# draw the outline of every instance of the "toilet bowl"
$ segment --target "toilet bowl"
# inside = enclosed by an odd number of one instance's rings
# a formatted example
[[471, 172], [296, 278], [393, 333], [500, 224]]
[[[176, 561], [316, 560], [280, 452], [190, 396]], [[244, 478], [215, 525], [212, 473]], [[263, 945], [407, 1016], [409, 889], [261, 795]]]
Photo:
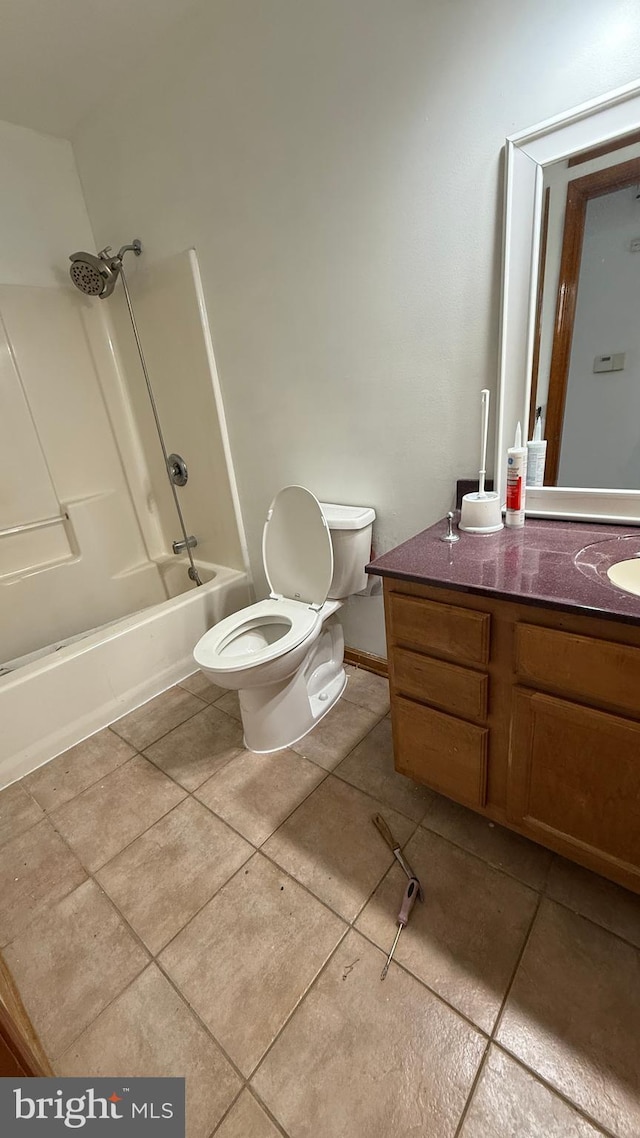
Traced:
[[[365, 586], [364, 566], [369, 558], [371, 530], [375, 514], [372, 509], [320, 503], [310, 491], [296, 485], [282, 489], [271, 504], [263, 531], [262, 554], [271, 596], [223, 619], [202, 637], [194, 649], [194, 661], [216, 686], [238, 691], [246, 748], [264, 754], [289, 746], [307, 734], [339, 699], [346, 685], [343, 630], [335, 615], [345, 597]], [[340, 536], [332, 543], [332, 526]]]

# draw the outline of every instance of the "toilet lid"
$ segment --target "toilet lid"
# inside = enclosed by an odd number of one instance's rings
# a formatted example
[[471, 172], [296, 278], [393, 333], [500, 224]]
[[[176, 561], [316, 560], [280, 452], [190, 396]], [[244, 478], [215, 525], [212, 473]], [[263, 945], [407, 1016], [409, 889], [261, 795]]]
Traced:
[[318, 501], [310, 491], [300, 486], [287, 486], [278, 493], [271, 504], [264, 527], [262, 547], [264, 568], [272, 596], [280, 596], [320, 607], [326, 600], [333, 574], [333, 552], [330, 532]]

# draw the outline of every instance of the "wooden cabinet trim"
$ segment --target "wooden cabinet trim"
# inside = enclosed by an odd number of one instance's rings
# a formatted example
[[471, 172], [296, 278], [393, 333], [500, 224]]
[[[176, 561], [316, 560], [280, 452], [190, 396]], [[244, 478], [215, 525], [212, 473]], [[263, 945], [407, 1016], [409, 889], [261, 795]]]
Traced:
[[392, 714], [396, 768], [402, 773], [464, 804], [479, 807], [484, 805], [486, 794], [486, 782], [488, 730], [400, 696], [394, 702]]
[[639, 722], [524, 688], [514, 688], [508, 802], [508, 817], [534, 836], [543, 837], [550, 832], [570, 846], [594, 853], [602, 860], [640, 876], [640, 726]]
[[516, 625], [515, 668], [518, 680], [531, 688], [536, 687], [600, 706], [615, 709], [640, 719], [640, 648], [628, 645], [524, 623]]
[[487, 719], [489, 679], [487, 674], [444, 661], [410, 650], [397, 647], [394, 651], [394, 690], [398, 693], [423, 702], [447, 713], [460, 716], [466, 719], [483, 721]]
[[468, 609], [412, 597], [390, 590], [389, 594], [389, 625], [393, 644], [425, 651], [434, 655], [478, 665], [486, 665], [489, 659], [491, 618], [489, 614]]
[[[600, 686], [593, 695], [566, 689], [566, 681], [559, 679], [555, 635], [566, 635], [577, 650], [583, 637], [594, 644], [592, 652], [603, 664], [602, 643], [606, 660], [621, 647], [632, 650], [629, 656], [623, 651], [622, 658], [634, 661], [640, 648], [640, 625], [604, 619], [578, 611], [568, 612], [393, 578], [385, 578], [384, 586], [395, 759], [398, 770], [517, 832], [640, 894], [640, 856], [629, 859], [629, 850], [599, 848], [602, 802], [593, 800], [593, 831], [586, 831], [590, 843], [561, 825], [549, 829], [544, 818], [533, 819], [524, 809], [519, 812], [514, 804], [524, 776], [517, 759], [518, 750], [532, 746], [527, 718], [512, 716], [519, 691], [571, 704], [580, 715], [585, 711], [608, 716], [603, 723], [624, 721], [640, 731], [640, 706], [632, 707], [634, 696], [632, 683], [624, 696], [619, 683], [606, 699]], [[397, 709], [401, 699], [429, 704], [428, 692], [403, 693], [402, 654], [412, 652], [437, 668], [458, 667], [474, 676], [488, 675], [488, 702], [485, 745], [483, 801], [478, 801], [476, 782], [470, 796], [466, 783], [451, 788], [426, 777], [414, 755], [420, 739], [408, 739], [406, 730], [399, 729]], [[487, 665], [429, 647], [398, 642], [391, 615], [393, 605], [404, 598], [490, 617], [490, 641]], [[527, 661], [525, 674], [518, 629], [526, 624], [547, 645], [546, 634], [553, 634], [554, 647], [530, 679], [531, 661]], [[637, 783], [630, 781], [627, 767], [627, 795], [634, 799], [640, 792], [640, 767]], [[615, 797], [615, 776], [602, 779], [600, 785]], [[461, 709], [453, 704], [437, 710], [441, 713], [464, 717]], [[596, 666], [586, 670], [587, 680], [592, 685]], [[529, 783], [524, 784], [526, 795], [530, 793]], [[637, 755], [640, 765], [640, 735]]]

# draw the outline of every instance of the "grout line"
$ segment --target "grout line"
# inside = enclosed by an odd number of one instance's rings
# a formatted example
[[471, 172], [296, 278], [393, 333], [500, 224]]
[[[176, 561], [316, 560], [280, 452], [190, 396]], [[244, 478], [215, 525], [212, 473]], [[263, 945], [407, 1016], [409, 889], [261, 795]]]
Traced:
[[459, 1138], [481, 1076], [489, 1051], [491, 1044], [495, 1039], [506, 1005], [527, 946], [529, 942], [542, 900], [542, 896], [538, 894], [536, 903], [529, 926], [516, 960], [511, 976], [494, 1022], [493, 1028], [487, 1041], [484, 1054], [466, 1100], [455, 1134], [454, 1138]]
[[282, 1125], [261, 1098], [255, 1089], [247, 1083], [247, 1091], [255, 1100], [259, 1106], [265, 1113], [280, 1134], [285, 1138], [289, 1138]]
[[[98, 882], [92, 874], [90, 878], [104, 896], [132, 937], [143, 950], [147, 957], [147, 961], [145, 965], [135, 977], [118, 992], [100, 1012], [82, 1030], [79, 1034], [69, 1046], [73, 1046], [84, 1032], [94, 1025], [100, 1017], [142, 974], [149, 967], [155, 965], [160, 972], [176, 992], [182, 1002], [192, 1014], [231, 1065], [235, 1073], [239, 1076], [243, 1083], [246, 1081], [244, 1076], [217, 1039], [202, 1020], [198, 1013], [189, 1003], [184, 995], [177, 986], [160, 961], [157, 956], [153, 955], [149, 949], [128, 919], [121, 911], [102, 885]], [[232, 876], [233, 877], [241, 870], [254, 855], [258, 851], [254, 851]], [[162, 952], [168, 945], [164, 945], [158, 952]], [[62, 1054], [68, 1050], [68, 1046]], [[187, 924], [191, 923], [192, 917]]]
[[462, 1112], [455, 1131], [454, 1138], [460, 1138], [470, 1107], [484, 1070], [488, 1057], [492, 1039], [488, 1038], [486, 1045], [463, 1107]]
[[254, 846], [251, 846], [251, 852], [248, 856], [214, 892], [188, 919], [171, 937], [168, 941], [159, 948], [154, 956], [160, 967], [165, 967], [160, 964], [159, 959], [160, 955], [172, 945], [177, 939], [195, 920], [210, 903], [224, 889], [243, 871], [259, 852]]
[[[252, 851], [247, 858], [237, 870], [224, 882], [219, 887], [203, 905], [175, 935], [178, 936], [202, 910], [247, 864], [255, 855], [256, 852], [261, 852], [263, 857], [270, 861], [279, 871], [289, 878], [297, 885], [304, 890], [317, 902], [321, 904], [330, 912], [341, 920], [346, 926], [337, 943], [318, 972], [293, 1008], [270, 1044], [260, 1059], [258, 1063], [250, 1075], [245, 1077], [239, 1070], [227, 1054], [225, 1050], [217, 1039], [209, 1029], [203, 1022], [197, 1012], [191, 1006], [184, 995], [175, 984], [159, 962], [156, 956], [152, 955], [147, 947], [129, 923], [127, 919], [107, 892], [103, 885], [95, 878], [95, 873], [101, 872], [110, 862], [105, 863], [105, 865], [94, 871], [89, 871], [84, 865], [75, 850], [71, 847], [62, 834], [56, 830], [48, 812], [43, 812], [43, 816], [39, 820], [15, 837], [19, 837], [33, 829], [46, 819], [50, 821], [52, 826], [77, 860], [83, 867], [88, 876], [87, 879], [93, 880], [98, 887], [101, 893], [106, 896], [109, 903], [116, 913], [118, 917], [129, 930], [134, 938], [141, 946], [147, 957], [147, 962], [136, 975], [101, 1011], [90, 1023], [86, 1025], [75, 1039], [61, 1052], [59, 1057], [62, 1057], [74, 1044], [81, 1035], [90, 1028], [111, 1005], [115, 1000], [120, 998], [128, 989], [144, 972], [152, 963], [155, 963], [160, 972], [171, 985], [176, 992], [182, 1002], [187, 1008], [213, 1041], [218, 1049], [230, 1064], [232, 1068], [238, 1075], [241, 1081], [241, 1086], [237, 1094], [223, 1116], [216, 1125], [215, 1130], [218, 1130], [224, 1118], [226, 1117], [237, 1101], [244, 1088], [247, 1088], [254, 1096], [266, 1113], [271, 1117], [268, 1108], [264, 1107], [259, 1097], [249, 1085], [251, 1079], [253, 1079], [263, 1062], [290, 1021], [328, 966], [336, 951], [343, 942], [349, 931], [352, 928], [378, 951], [383, 952], [380, 946], [358, 928], [355, 928], [355, 924], [365, 908], [384, 880], [394, 867], [395, 861], [393, 860], [378, 882], [376, 883], [356, 914], [350, 921], [346, 921], [344, 917], [338, 913], [325, 901], [318, 897], [302, 882], [297, 879], [282, 866], [273, 860], [262, 848], [266, 843], [289, 819], [311, 796], [332, 775], [348, 785], [354, 786], [336, 772], [338, 768], [349, 756], [368, 736], [378, 725], [384, 715], [376, 721], [354, 745], [332, 770], [328, 770], [317, 763], [313, 764], [324, 772], [324, 776], [287, 815], [264, 841], [261, 846], [257, 847], [243, 834], [238, 831], [224, 818], [217, 814], [198, 799], [194, 796], [209, 779], [205, 779], [203, 783], [193, 791], [189, 791], [154, 763], [148, 756], [141, 752], [136, 752], [142, 757], [162, 773], [167, 778], [177, 786], [182, 791], [183, 795], [180, 801], [176, 803], [155, 820], [143, 831], [139, 834], [129, 843], [115, 854], [111, 861], [117, 857], [134, 842], [170, 813], [184, 802], [190, 797], [196, 801], [199, 805], [204, 806], [214, 817], [220, 821], [250, 845]], [[422, 980], [403, 965], [397, 964], [401, 969], [424, 987], [437, 999], [461, 1018], [467, 1022], [474, 1031], [487, 1039], [487, 1043], [484, 1053], [479, 1065], [461, 1117], [456, 1130], [456, 1138], [460, 1135], [462, 1128], [480, 1078], [485, 1065], [490, 1045], [493, 1044], [498, 1047], [508, 1055], [533, 1077], [550, 1091], [565, 1102], [593, 1125], [600, 1128], [608, 1136], [611, 1132], [604, 1128], [603, 1124], [592, 1118], [571, 1100], [566, 1097], [562, 1092], [542, 1078], [533, 1070], [528, 1067], [517, 1056], [512, 1054], [504, 1045], [498, 1043], [495, 1037], [500, 1027], [506, 1006], [508, 1000], [525, 952], [533, 931], [543, 897], [548, 897], [547, 889], [549, 877], [553, 863], [553, 857], [549, 862], [544, 883], [539, 889], [533, 886], [505, 870], [492, 864], [491, 862], [470, 850], [469, 850], [434, 830], [424, 825], [424, 821], [421, 823], [412, 818], [407, 819], [414, 824], [414, 829], [404, 845], [406, 847], [407, 843], [413, 838], [419, 829], [424, 829], [429, 833], [470, 855], [475, 858], [486, 866], [514, 880], [524, 887], [537, 894], [537, 902], [528, 931], [525, 937], [508, 986], [504, 997], [491, 1034], [488, 1038], [487, 1033], [480, 1028], [461, 1012], [431, 988]], [[639, 946], [634, 945], [623, 937], [581, 913], [561, 901], [557, 901], [553, 898], [548, 898], [554, 903], [585, 920], [627, 944], [628, 944], [637, 951]], [[195, 693], [188, 692], [188, 689], [183, 689], [189, 694], [194, 695], [194, 698], [199, 699], [203, 706], [176, 726], [154, 741], [154, 743], [165, 737], [173, 731], [176, 730], [197, 715], [202, 713], [207, 707], [216, 706], [200, 699]], [[111, 775], [131, 761], [137, 755], [133, 755], [103, 776], [103, 779], [99, 779], [88, 787], [83, 788], [79, 793], [80, 794], [94, 786], [99, 782], [105, 780]], [[367, 797], [378, 803], [384, 809], [390, 809], [399, 814], [403, 814], [403, 811], [397, 811], [395, 807], [389, 804], [381, 802], [367, 791], [363, 791], [361, 787], [355, 787], [353, 788], [367, 794]], [[210, 777], [213, 778], [219, 773], [226, 768], [233, 758], [237, 757], [237, 754], [230, 757], [224, 765]], [[19, 780], [19, 784], [27, 795], [31, 798], [33, 797], [23, 783], [23, 780]], [[28, 929], [31, 923], [31, 920], [17, 936], [23, 935]], [[175, 938], [174, 938], [157, 951], [159, 955]], [[223, 714], [227, 715], [236, 722], [235, 717], [230, 715], [222, 709], [218, 708]], [[70, 893], [81, 886], [77, 885], [63, 896], [69, 896]], [[308, 761], [315, 762], [307, 756], [301, 755], [299, 757], [304, 758]], [[280, 1131], [280, 1125], [275, 1118], [274, 1123]], [[65, 898], [57, 898], [55, 904], [64, 899]], [[119, 738], [124, 738], [116, 732], [113, 733]], [[62, 809], [66, 804], [65, 802], [62, 807], [57, 807], [54, 809]], [[154, 744], [150, 743], [146, 745], [150, 747]], [[41, 810], [40, 804], [36, 802], [36, 803]], [[77, 794], [74, 798], [80, 797]], [[73, 802], [73, 798], [68, 801]], [[28, 775], [22, 778], [29, 777]]]
[[[461, 1019], [478, 1035], [486, 1040], [488, 1045], [492, 1040], [489, 1033], [472, 1020], [463, 1012], [440, 993], [430, 986], [428, 982], [410, 970], [408, 966], [393, 957], [392, 964], [403, 972], [422, 987], [441, 1004]], [[387, 958], [388, 953], [365, 932], [360, 927], [352, 926], [353, 930], [369, 943], [373, 948], [382, 953], [383, 959]]]
[[[149, 747], [164, 738], [173, 731], [199, 714], [210, 705], [193, 693], [186, 691], [186, 689], [181, 689], [186, 695], [190, 695], [193, 699], [197, 699], [202, 705], [201, 707], [187, 715], [181, 720], [159, 736], [158, 737], [148, 741], [144, 744], [144, 748]], [[138, 754], [144, 749], [131, 741], [127, 739], [116, 730], [116, 724], [122, 720], [133, 714], [141, 708], [138, 708], [117, 720], [106, 726], [110, 730], [130, 746], [135, 747]], [[179, 686], [179, 684], [176, 684], [159, 694], [163, 695]], [[139, 706], [144, 707], [145, 703]], [[151, 698], [160, 698], [157, 696]]]
[[537, 886], [533, 885], [477, 853], [460, 844], [460, 843], [436, 830], [432, 830], [422, 822], [419, 822], [418, 827], [433, 836], [443, 841], [473, 858], [492, 870], [513, 881], [532, 892], [541, 896], [543, 895], [543, 887], [538, 888]]
[[491, 1040], [491, 1045], [504, 1054], [537, 1082], [572, 1109], [600, 1132], [608, 1138], [619, 1138], [619, 1134], [617, 1134], [567, 1096], [564, 1092], [535, 1070], [527, 1065], [518, 1055], [503, 1044], [495, 1040]]
[[[125, 745], [132, 748], [133, 754], [129, 755], [124, 759], [85, 786], [84, 786], [68, 799], [49, 808], [40, 807], [48, 818], [56, 810], [62, 809], [87, 790], [92, 788], [115, 772], [119, 770], [137, 756], [138, 752], [128, 743]], [[118, 741], [124, 743], [125, 741], [119, 736], [112, 732]], [[35, 775], [42, 767], [31, 773]], [[25, 775], [25, 780], [32, 775]], [[32, 796], [37, 804], [37, 799], [32, 794]], [[57, 760], [53, 759], [49, 761], [54, 762]], [[108, 727], [102, 730], [110, 730]], [[49, 764], [42, 764], [45, 767]], [[63, 755], [68, 752], [62, 752]]]
[[247, 1079], [248, 1084], [254, 1079], [266, 1059], [295, 1014], [300, 1008], [316, 985], [321, 977], [327, 969], [331, 961], [351, 930], [349, 925], [343, 931], [336, 944], [291, 1011], [253, 1069]]
[[[213, 1138], [229, 1115], [237, 1103], [246, 1088], [246, 1083], [243, 1082], [236, 1094], [215, 1125], [213, 1129], [209, 1134], [209, 1138]], [[186, 1107], [186, 1093], [185, 1095], [185, 1109]], [[186, 1090], [186, 1078], [185, 1080], [185, 1092]]]
[[538, 916], [543, 897], [539, 894], [529, 927], [516, 960], [509, 983], [505, 992], [498, 1014], [495, 1019], [491, 1035], [492, 1040], [496, 1040], [506, 1006], [527, 948], [529, 944]]
[[160, 973], [173, 989], [180, 1000], [209, 1038], [213, 1041], [215, 1045], [241, 1082], [239, 1094], [246, 1084], [247, 1078], [243, 1073], [211, 1030], [164, 967], [157, 957], [154, 962]]
[[[50, 818], [51, 823], [56, 832], [65, 842], [78, 861], [89, 875], [93, 877], [112, 862], [118, 856], [126, 850], [164, 818], [185, 801], [190, 794], [172, 779], [166, 776], [176, 787], [182, 791], [182, 797], [166, 809], [147, 826], [133, 837], [105, 862], [91, 869], [83, 860], [79, 853], [57, 827], [54, 821]], [[141, 758], [147, 761], [144, 755], [137, 754], [127, 761], [131, 762], [136, 758]]]

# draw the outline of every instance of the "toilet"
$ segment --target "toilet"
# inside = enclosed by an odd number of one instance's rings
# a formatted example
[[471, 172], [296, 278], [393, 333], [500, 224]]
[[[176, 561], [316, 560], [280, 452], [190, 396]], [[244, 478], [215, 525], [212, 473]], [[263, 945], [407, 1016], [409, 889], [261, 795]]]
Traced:
[[347, 683], [343, 664], [344, 642], [341, 626], [335, 615], [343, 600], [366, 587], [365, 566], [370, 557], [372, 525], [376, 515], [372, 508], [321, 503], [307, 488], [288, 485], [277, 494], [269, 509], [263, 531], [262, 548], [264, 568], [270, 590], [269, 598], [251, 605], [220, 621], [199, 640], [194, 650], [195, 663], [218, 686], [239, 692], [245, 746], [256, 753], [267, 753], [287, 747], [306, 735], [339, 699]]

